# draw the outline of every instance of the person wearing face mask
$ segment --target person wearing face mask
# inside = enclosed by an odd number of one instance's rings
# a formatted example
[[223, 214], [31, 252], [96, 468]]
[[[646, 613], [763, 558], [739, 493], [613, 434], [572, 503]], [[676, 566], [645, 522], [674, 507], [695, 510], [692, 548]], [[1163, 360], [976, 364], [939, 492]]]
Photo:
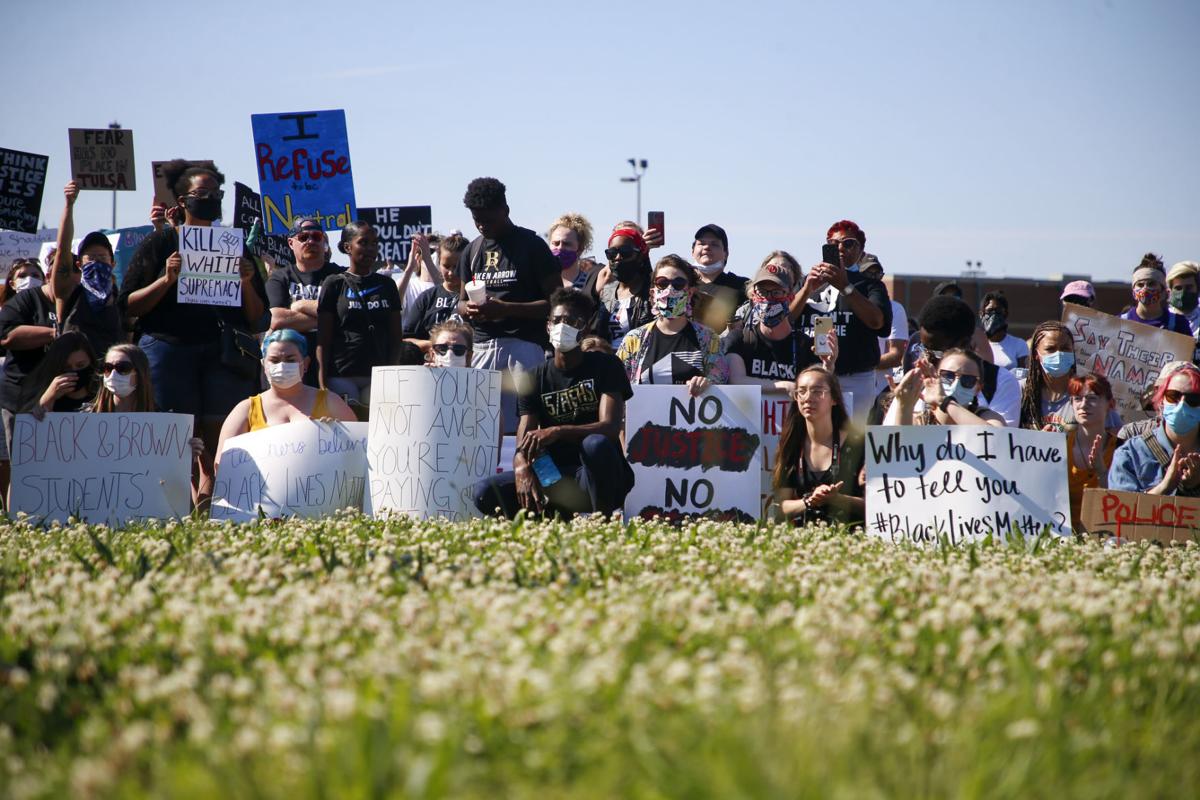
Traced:
[[458, 320], [448, 320], [434, 326], [429, 333], [430, 345], [427, 357], [428, 365], [434, 367], [470, 367], [472, 362], [473, 332], [471, 327]]
[[830, 370], [837, 356], [837, 337], [829, 333], [830, 354], [819, 357], [815, 354], [812, 338], [792, 325], [789, 316], [789, 306], [798, 277], [796, 261], [784, 251], [775, 251], [766, 258], [752, 280], [750, 294], [751, 306], [743, 329], [728, 342], [726, 354], [731, 384], [757, 384], [768, 390], [791, 392], [798, 372], [809, 366], [820, 364]]
[[22, 411], [31, 413], [40, 418], [47, 412], [74, 412], [86, 410], [93, 400], [96, 392], [96, 361], [95, 354], [87, 338], [78, 332], [68, 332], [56, 338], [37, 367], [27, 377], [22, 385]]
[[1078, 305], [1091, 308], [1095, 301], [1095, 289], [1089, 281], [1077, 280], [1068, 283], [1063, 289], [1060, 295], [1060, 302], [1064, 305]]
[[694, 270], [682, 257], [672, 254], [659, 259], [652, 274], [650, 298], [654, 321], [632, 330], [625, 336], [617, 353], [631, 383], [687, 385], [692, 396], [698, 396], [711, 384], [728, 384], [729, 371], [719, 338], [713, 330], [690, 319], [691, 304], [698, 280]]
[[589, 274], [581, 269], [580, 257], [591, 249], [593, 229], [590, 222], [580, 214], [572, 212], [562, 215], [552, 223], [546, 234], [551, 251], [562, 267], [561, 279], [564, 287], [582, 289], [588, 280]]
[[729, 252], [728, 236], [722, 227], [709, 223], [697, 230], [695, 235], [692, 254], [698, 279], [695, 301], [695, 319], [718, 333], [724, 332], [733, 318], [735, 311], [747, 301], [747, 278], [728, 272], [727, 263]]
[[1163, 495], [1200, 496], [1200, 454], [1197, 440], [1200, 427], [1200, 371], [1193, 364], [1183, 364], [1159, 388], [1154, 399], [1158, 423], [1151, 429], [1126, 441], [1116, 449], [1108, 475], [1108, 487], [1114, 490]]
[[457, 315], [457, 306], [462, 288], [458, 270], [458, 262], [469, 243], [461, 234], [452, 234], [439, 241], [439, 267], [442, 271], [442, 281], [419, 295], [412, 303], [405, 306], [402, 319], [405, 340], [418, 347], [428, 356], [434, 327], [450, 319], [462, 320]]
[[617, 226], [610, 235], [605, 252], [608, 266], [592, 275], [583, 290], [597, 302], [597, 311], [591, 327], [598, 332], [606, 335], [613, 348], [619, 348], [625, 336], [630, 331], [654, 320], [649, 297], [652, 267], [649, 257], [650, 245], [639, 228], [630, 223], [622, 223]]
[[622, 507], [633, 482], [633, 473], [621, 451], [620, 436], [625, 403], [633, 393], [620, 363], [611, 355], [595, 351], [583, 352], [578, 343], [594, 310], [591, 299], [577, 289], [561, 288], [551, 296], [547, 334], [555, 353], [532, 372], [518, 402], [520, 418], [512, 470], [480, 482], [474, 489], [474, 502], [481, 513], [514, 517], [521, 508], [533, 513], [571, 517], [577, 514], [597, 512], [608, 516]]
[[1170, 299], [1169, 304], [1172, 312], [1184, 317], [1188, 321], [1193, 337], [1200, 336], [1200, 263], [1193, 261], [1181, 261], [1172, 266], [1166, 277]]
[[334, 393], [304, 384], [302, 379], [308, 368], [309, 356], [307, 340], [300, 332], [285, 328], [271, 330], [264, 338], [262, 346], [262, 368], [269, 385], [268, 390], [240, 401], [225, 420], [221, 430], [217, 453], [218, 464], [226, 442], [229, 438], [275, 425], [308, 419], [324, 420], [355, 421], [356, 415], [345, 402]]
[[1133, 275], [1132, 290], [1135, 305], [1121, 315], [1123, 319], [1138, 322], [1169, 331], [1183, 334], [1192, 337], [1192, 330], [1186, 318], [1171, 311], [1168, 305], [1167, 281], [1163, 271], [1162, 261], [1154, 253], [1147, 253]]
[[3, 288], [0, 292], [0, 308], [14, 297], [17, 293], [26, 289], [43, 285], [45, 281], [45, 275], [37, 259], [33, 258], [17, 258], [11, 264]]
[[925, 357], [920, 358], [915, 366], [905, 374], [894, 390], [892, 403], [883, 420], [883, 425], [989, 425], [995, 427], [1005, 427], [1004, 418], [987, 407], [986, 400], [981, 396], [983, 362], [973, 351], [960, 348], [953, 348], [943, 352], [936, 366]]
[[1025, 341], [1008, 333], [1009, 303], [1003, 291], [988, 291], [983, 298], [980, 313], [980, 319], [989, 342], [994, 364], [998, 367], [1008, 369], [1028, 367], [1029, 347]]
[[11, 445], [16, 413], [29, 406], [31, 401], [22, 388], [27, 378], [40, 364], [56, 335], [58, 321], [52, 284], [42, 281], [41, 269], [27, 263], [9, 273], [9, 283], [14, 289], [18, 286], [25, 287], [0, 307], [0, 345], [8, 354], [0, 391], [0, 417], [3, 421], [6, 443]]
[[[170, 226], [148, 235], [134, 253], [121, 286], [119, 302], [127, 316], [137, 318], [140, 335], [136, 342], [149, 359], [157, 409], [195, 415], [195, 429], [206, 444], [194, 496], [198, 508], [206, 508], [211, 493], [214, 474], [211, 453], [215, 453], [222, 424], [233, 407], [256, 388], [260, 379], [253, 360], [238, 343], [249, 338], [249, 334], [266, 328], [269, 318], [264, 281], [252, 259], [242, 257], [240, 264], [241, 303], [235, 308], [178, 302], [178, 283], [182, 266], [177, 228]], [[163, 170], [185, 225], [208, 227], [221, 218], [224, 176], [214, 167], [189, 166], [183, 159], [166, 163]]]

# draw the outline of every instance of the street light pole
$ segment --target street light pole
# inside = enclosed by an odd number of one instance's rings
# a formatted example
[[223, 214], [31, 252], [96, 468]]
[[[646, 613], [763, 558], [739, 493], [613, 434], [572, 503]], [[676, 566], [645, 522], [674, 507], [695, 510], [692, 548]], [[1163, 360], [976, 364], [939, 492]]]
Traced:
[[641, 180], [648, 166], [648, 161], [644, 159], [627, 158], [634, 175], [620, 178], [620, 181], [626, 183], [634, 183], [636, 186], [636, 212], [635, 221], [641, 226]]
[[[115, 189], [112, 193], [112, 229], [116, 229], [117, 225], [116, 221], [117, 207], [117, 193]], [[113, 130], [118, 130], [121, 126], [119, 122], [113, 120], [108, 127]]]

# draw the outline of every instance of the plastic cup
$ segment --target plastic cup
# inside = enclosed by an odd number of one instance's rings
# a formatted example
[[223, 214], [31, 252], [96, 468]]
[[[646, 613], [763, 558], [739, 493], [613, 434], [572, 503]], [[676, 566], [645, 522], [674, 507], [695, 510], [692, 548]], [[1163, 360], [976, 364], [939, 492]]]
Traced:
[[487, 298], [487, 287], [484, 282], [477, 280], [473, 280], [465, 284], [465, 288], [469, 301], [477, 305], [483, 304]]

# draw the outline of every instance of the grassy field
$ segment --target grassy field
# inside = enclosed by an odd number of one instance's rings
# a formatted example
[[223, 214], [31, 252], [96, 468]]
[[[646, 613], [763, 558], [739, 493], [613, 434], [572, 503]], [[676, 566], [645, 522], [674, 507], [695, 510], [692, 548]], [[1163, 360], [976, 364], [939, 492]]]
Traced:
[[707, 523], [679, 530], [657, 525], [379, 522], [350, 516], [319, 522], [240, 527], [191, 522], [120, 533], [80, 526], [44, 531], [13, 525], [0, 531], [0, 797], [518, 798], [945, 797], [1195, 797], [1200, 776], [1200, 549], [1043, 542], [953, 550], [901, 549], [826, 529], [755, 528]]

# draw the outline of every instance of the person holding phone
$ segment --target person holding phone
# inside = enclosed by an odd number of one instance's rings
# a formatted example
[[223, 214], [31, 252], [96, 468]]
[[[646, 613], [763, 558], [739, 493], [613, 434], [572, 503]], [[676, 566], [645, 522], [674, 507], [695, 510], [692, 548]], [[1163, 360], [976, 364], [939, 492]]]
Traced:
[[547, 333], [555, 354], [532, 372], [519, 400], [520, 418], [512, 470], [480, 482], [474, 489], [474, 504], [483, 514], [501, 514], [512, 519], [521, 508], [533, 513], [571, 517], [577, 514], [597, 512], [608, 515], [621, 508], [633, 482], [633, 473], [621, 451], [620, 438], [625, 402], [633, 395], [629, 381], [616, 357], [602, 352], [581, 350], [580, 339], [594, 310], [592, 300], [578, 290], [563, 287], [552, 294]]
[[823, 261], [812, 268], [791, 304], [792, 317], [807, 334], [813, 335], [815, 318], [832, 316], [839, 341], [839, 354], [835, 369], [843, 392], [850, 394], [851, 418], [861, 425], [865, 421], [875, 397], [875, 371], [880, 359], [879, 337], [888, 335], [891, 329], [892, 309], [887, 290], [882, 281], [873, 278], [861, 269], [866, 235], [855, 222], [842, 220], [830, 226], [822, 253]]

